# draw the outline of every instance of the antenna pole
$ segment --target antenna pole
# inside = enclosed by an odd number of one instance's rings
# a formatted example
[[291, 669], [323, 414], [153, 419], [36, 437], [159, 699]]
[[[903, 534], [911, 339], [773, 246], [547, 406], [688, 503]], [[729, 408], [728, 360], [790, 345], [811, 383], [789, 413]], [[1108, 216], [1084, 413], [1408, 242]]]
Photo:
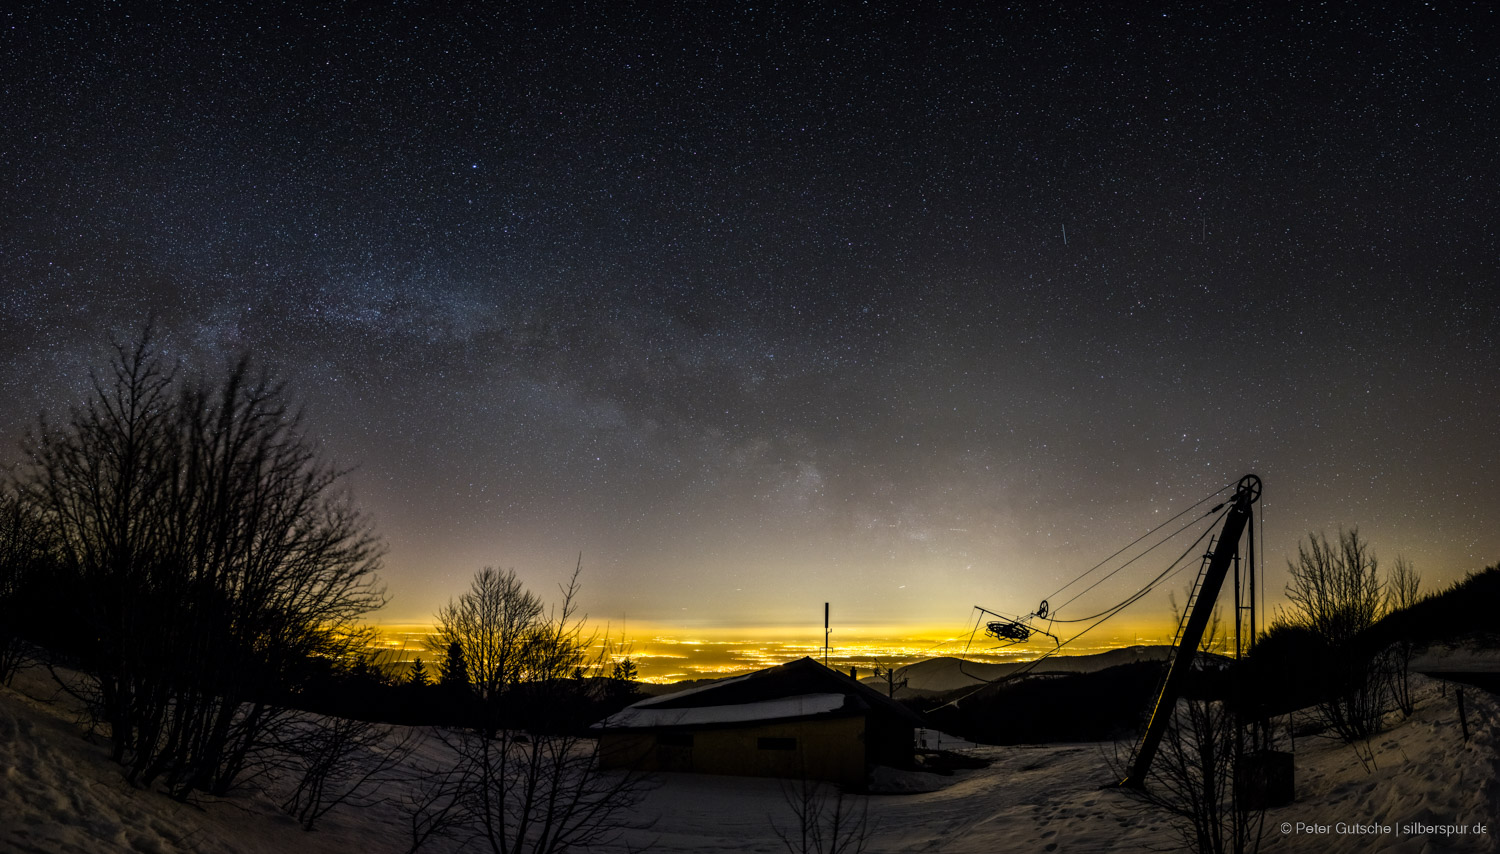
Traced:
[[1258, 565], [1255, 543], [1255, 527], [1253, 513], [1248, 522], [1249, 587], [1250, 611], [1249, 636], [1249, 646], [1253, 648], [1257, 640], [1256, 581], [1256, 576]]
[[1235, 660], [1238, 661], [1241, 656], [1241, 629], [1244, 618], [1242, 600], [1243, 583], [1241, 577], [1241, 571], [1239, 553], [1236, 550], [1233, 561], [1235, 624]]
[[826, 668], [828, 666], [829, 656], [829, 638], [831, 633], [829, 615], [829, 603], [825, 602], [824, 614], [825, 620], [825, 650], [824, 663]]

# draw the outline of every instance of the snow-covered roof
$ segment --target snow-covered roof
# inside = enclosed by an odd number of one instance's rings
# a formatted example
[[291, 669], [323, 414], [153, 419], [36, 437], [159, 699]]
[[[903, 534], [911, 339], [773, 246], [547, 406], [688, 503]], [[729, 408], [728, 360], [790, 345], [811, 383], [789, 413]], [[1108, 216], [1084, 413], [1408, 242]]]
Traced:
[[739, 676], [731, 677], [715, 680], [702, 685], [641, 700], [632, 705], [632, 707], [643, 707], [671, 701], [676, 702], [700, 693], [712, 690], [719, 690], [725, 686], [745, 681], [755, 674], [747, 674]]
[[833, 693], [817, 693], [727, 705], [663, 708], [654, 707], [651, 703], [655, 698], [632, 705], [594, 725], [595, 729], [691, 726], [798, 718], [823, 714], [839, 710], [844, 706], [846, 695]]
[[788, 663], [673, 693], [641, 700], [595, 725], [595, 729], [618, 728], [647, 728], [729, 724], [754, 721], [779, 720], [830, 714], [873, 714], [911, 724], [922, 723], [914, 713], [880, 693], [807, 657]]

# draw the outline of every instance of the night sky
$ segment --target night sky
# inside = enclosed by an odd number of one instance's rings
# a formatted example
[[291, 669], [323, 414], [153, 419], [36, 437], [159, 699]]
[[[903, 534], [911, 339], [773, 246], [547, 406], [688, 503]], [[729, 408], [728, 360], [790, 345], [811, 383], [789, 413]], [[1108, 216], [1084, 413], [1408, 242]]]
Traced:
[[[1495, 225], [1500, 128], [1496, 13], [1475, 4], [1233, 11], [1206, 6], [917, 4], [466, 4], [433, 18], [418, 3], [344, 4], [334, 10], [49, 3], [6, 4], [0, 32], [0, 459], [16, 463], [24, 429], [86, 395], [88, 367], [106, 363], [110, 335], [129, 338], [152, 316], [169, 357], [216, 370], [243, 349], [284, 377], [330, 457], [356, 467], [348, 483], [388, 541], [386, 623], [425, 621], [483, 565], [510, 567], [548, 596], [583, 554], [584, 607], [596, 621], [685, 633], [795, 626], [821, 645], [822, 602], [832, 600], [835, 624], [954, 634], [970, 625], [973, 604], [1019, 613], [1146, 529], [1248, 471], [1262, 475], [1271, 604], [1299, 537], [1356, 524], [1385, 561], [1404, 553], [1433, 587], [1500, 560], [1500, 303]], [[1116, 602], [1155, 570], [1102, 586], [1092, 604]], [[1142, 603], [1142, 620], [1167, 610], [1165, 593]]]

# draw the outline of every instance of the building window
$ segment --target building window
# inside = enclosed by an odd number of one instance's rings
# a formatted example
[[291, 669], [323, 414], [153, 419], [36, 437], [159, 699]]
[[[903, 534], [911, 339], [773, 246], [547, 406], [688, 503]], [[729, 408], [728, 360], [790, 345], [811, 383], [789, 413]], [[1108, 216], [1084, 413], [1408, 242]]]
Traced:
[[795, 750], [797, 747], [797, 740], [793, 737], [761, 737], [757, 739], [757, 747], [761, 750]]
[[693, 747], [693, 733], [682, 733], [668, 732], [666, 733], [658, 733], [656, 737], [656, 745], [664, 747], [682, 747], [689, 748]]

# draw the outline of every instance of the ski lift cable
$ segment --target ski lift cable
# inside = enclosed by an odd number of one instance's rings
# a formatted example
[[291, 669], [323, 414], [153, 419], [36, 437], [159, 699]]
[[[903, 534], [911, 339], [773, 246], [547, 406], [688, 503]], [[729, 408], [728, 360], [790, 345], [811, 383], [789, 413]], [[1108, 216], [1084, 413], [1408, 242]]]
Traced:
[[981, 609], [981, 613], [976, 616], [975, 623], [969, 634], [968, 640], [966, 643], [964, 651], [964, 657], [968, 654], [974, 635], [977, 631], [979, 624], [983, 619], [983, 614]]
[[1055, 653], [1064, 645], [1069, 644], [1108, 620], [1121, 611], [1143, 598], [1164, 582], [1175, 575], [1190, 564], [1184, 562], [1188, 557], [1212, 531], [1214, 526], [1209, 526], [1185, 551], [1154, 579], [1130, 597], [1110, 609], [1095, 616], [1100, 618], [1066, 640], [1058, 648], [1043, 655], [1035, 661], [1039, 661]]
[[[1063, 648], [1105, 622], [1120, 611], [1142, 598], [1166, 580], [1174, 576], [1188, 565], [1183, 562], [1213, 530], [1215, 526], [1208, 526], [1202, 535], [1161, 573], [1138, 592], [1102, 614], [1101, 618], [1065, 640], [1059, 642], [1055, 648], [1026, 663], [1011, 673], [992, 679], [986, 679], [967, 672], [963, 667], [964, 660], [960, 660], [959, 671], [984, 683], [968, 693], [944, 704], [941, 708], [953, 706], [991, 685], [1006, 682], [1028, 674], [1045, 660], [1060, 652]], [[975, 631], [983, 617], [982, 613], [975, 623]]]
[[[1143, 558], [1211, 515], [1225, 509], [1226, 503], [1220, 503], [1207, 511], [1202, 517], [1195, 518], [1175, 531], [1159, 540], [1126, 562], [1076, 594], [1060, 606], [1049, 607], [1047, 600], [1043, 600], [1041, 606], [1031, 614], [1021, 617], [1013, 617], [976, 606], [977, 610], [1023, 626], [1033, 617], [1047, 618], [1049, 631], [1032, 629], [1056, 638], [1050, 631], [1055, 623], [1062, 623], [1066, 624], [1088, 622], [1097, 618], [1111, 615], [1116, 611], [1131, 604], [1147, 593], [1161, 580], [1161, 576], [1148, 583], [1145, 587], [1122, 602], [1090, 616], [1070, 619], [1062, 619], [1055, 616], [1060, 609], [1070, 604], [1110, 578]], [[1184, 510], [1162, 525], [1158, 525], [1153, 531], [1158, 531], [1166, 524], [1184, 515], [1188, 511]], [[1189, 553], [1213, 527], [1210, 526], [1194, 545], [1189, 547]], [[1192, 506], [1196, 507], [1218, 494], [1213, 494]], [[1133, 545], [1151, 533], [1151, 532], [1137, 539]], [[1176, 565], [1176, 561], [1168, 569]], [[1218, 518], [1223, 517], [1222, 512]]]
[[[1174, 561], [1161, 573], [1136, 592], [1121, 602], [1089, 617], [1065, 620], [1048, 619], [1048, 629], [1050, 630], [1055, 622], [1064, 623], [1078, 623], [1096, 620], [1103, 622], [1125, 608], [1135, 603], [1148, 594], [1161, 583], [1181, 570], [1183, 561], [1211, 532], [1215, 526], [1211, 525], [1205, 527], [1204, 532]], [[975, 606], [976, 610], [980, 612], [970, 633], [970, 637], [963, 654], [960, 658], [958, 668], [961, 673], [972, 678], [988, 684], [996, 681], [970, 673], [965, 669], [964, 664], [972, 643], [973, 637], [985, 613], [1015, 622], [1021, 622], [1029, 618], [1011, 618], [1004, 615], [989, 611], [979, 606]], [[1060, 651], [1063, 647], [1094, 627], [1090, 626], [1067, 640], [1063, 641], [1049, 631], [1042, 632], [1053, 638], [1055, 643], [1054, 649], [1035, 659], [1026, 666], [1000, 679], [1006, 679], [1022, 675], [1030, 671], [1040, 661]], [[1180, 534], [1188, 528], [1201, 522], [1201, 518], [1196, 519], [1154, 544], [1144, 552], [1098, 581], [1088, 589], [1102, 582], [1115, 573], [1129, 565]], [[1224, 505], [1221, 504], [1210, 510], [1210, 514], [1222, 509]], [[999, 648], [1005, 648], [1015, 644], [1011, 643]], [[1087, 592], [1086, 590], [1076, 595], [1080, 596]], [[1035, 611], [1032, 616], [1037, 616]]]
[[988, 681], [983, 678], [970, 673], [964, 668], [971, 645], [975, 634], [984, 615], [981, 609], [975, 609], [981, 612], [976, 616], [974, 625], [971, 630], [962, 655], [958, 659], [958, 668], [961, 673], [974, 679], [984, 682]]
[[[1101, 578], [1059, 606], [1052, 609], [1054, 613], [1063, 608], [1122, 570], [1149, 554], [1154, 550], [1200, 522], [1210, 514], [1221, 509], [1224, 505], [1220, 505], [1210, 510], [1205, 516], [1191, 521], [1168, 536], [1159, 541], [1143, 552]], [[1111, 612], [1112, 608], [1087, 617], [1068, 619], [1053, 618], [1050, 622], [1065, 623], [1088, 622], [1096, 617]], [[1190, 552], [1214, 527], [1210, 526], [1189, 549]], [[1149, 589], [1156, 582], [1151, 582], [1142, 593], [1126, 601], [1133, 601]], [[1225, 514], [1221, 513], [1220, 518]]]
[[947, 639], [938, 642], [914, 654], [918, 657], [924, 656], [934, 650], [955, 642], [966, 637], [972, 642], [972, 638], [973, 632], [967, 633], [960, 632], [960, 633]]
[[1197, 548], [1216, 526], [1209, 526], [1200, 537], [1195, 540], [1181, 555], [1160, 574], [1139, 591], [1116, 606], [1095, 616], [1102, 616], [1098, 622], [1069, 639], [1069, 642], [1095, 626], [1107, 620], [1115, 614], [1137, 601], [1190, 565], [1184, 562], [1188, 556]]
[[974, 630], [967, 633], [961, 631], [957, 634], [949, 638], [937, 642], [906, 657], [913, 657], [919, 660], [933, 651], [962, 639], [968, 639], [964, 649], [964, 654], [966, 654], [972, 641]]
[[1163, 522], [1142, 534], [1134, 540], [1102, 560], [1073, 579], [1045, 598], [1047, 600], [1055, 599], [1059, 594], [1107, 564], [1120, 555], [1155, 533], [1203, 504], [1208, 502], [1236, 485], [1233, 481], [1226, 484]]
[[1026, 636], [1033, 632], [1043, 634], [1053, 639], [1056, 647], [1060, 647], [1062, 641], [1054, 634], [1048, 631], [1031, 627], [1022, 621], [1028, 618], [1012, 618], [1005, 615], [990, 611], [979, 606], [974, 607], [979, 612], [975, 625], [971, 631], [969, 644], [966, 645], [963, 655], [959, 657], [957, 667], [959, 672], [977, 681], [987, 684], [994, 681], [967, 671], [965, 666], [970, 645], [979, 625], [987, 614], [1015, 624], [1023, 629], [1023, 636], [1014, 637], [1007, 643], [1003, 643], [990, 648], [993, 650], [1001, 650], [1026, 642]]

